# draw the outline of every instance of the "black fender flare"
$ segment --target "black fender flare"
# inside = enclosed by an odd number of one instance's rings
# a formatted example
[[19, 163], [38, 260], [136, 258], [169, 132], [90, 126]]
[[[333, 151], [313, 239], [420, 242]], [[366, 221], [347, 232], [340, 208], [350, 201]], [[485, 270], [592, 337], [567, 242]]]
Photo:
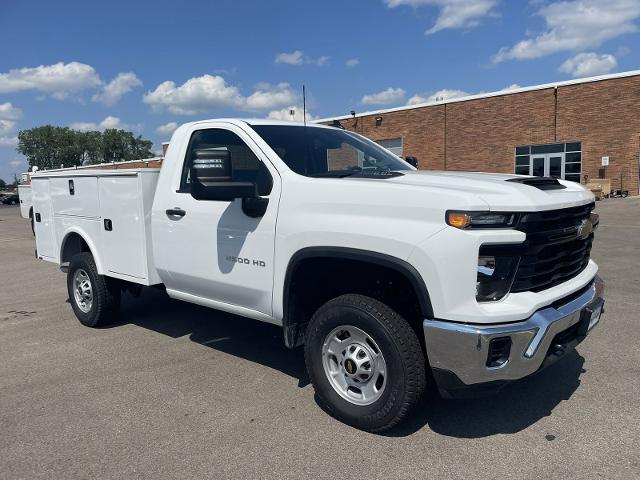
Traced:
[[373, 251], [344, 247], [307, 247], [298, 251], [290, 258], [285, 275], [283, 294], [283, 327], [286, 346], [291, 348], [300, 345], [297, 324], [290, 314], [291, 284], [298, 266], [302, 261], [311, 258], [334, 258], [359, 261], [385, 267], [394, 270], [407, 278], [417, 297], [421, 313], [424, 318], [433, 318], [433, 310], [427, 287], [422, 277], [415, 267], [406, 261], [393, 256]]

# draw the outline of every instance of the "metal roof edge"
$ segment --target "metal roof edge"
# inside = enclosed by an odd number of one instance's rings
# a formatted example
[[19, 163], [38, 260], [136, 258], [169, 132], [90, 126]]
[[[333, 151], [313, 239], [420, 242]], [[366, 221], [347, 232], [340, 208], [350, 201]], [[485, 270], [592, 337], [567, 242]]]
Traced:
[[[467, 96], [440, 101], [434, 101], [411, 105], [407, 105], [359, 113], [356, 113], [355, 118], [361, 117], [414, 109], [468, 101], [499, 96], [510, 95], [520, 93], [579, 84], [588, 83], [634, 76], [640, 76], [640, 70], [633, 70], [624, 72], [569, 80], [507, 90], [501, 90], [492, 92], [476, 94]], [[329, 122], [335, 120], [345, 120], [355, 117], [351, 115], [341, 115], [314, 120], [309, 123], [318, 123]]]

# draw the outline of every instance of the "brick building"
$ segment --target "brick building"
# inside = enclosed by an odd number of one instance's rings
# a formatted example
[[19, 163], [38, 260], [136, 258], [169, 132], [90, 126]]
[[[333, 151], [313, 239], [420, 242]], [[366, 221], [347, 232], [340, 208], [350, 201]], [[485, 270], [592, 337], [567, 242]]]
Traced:
[[609, 178], [614, 189], [618, 189], [622, 178], [623, 188], [633, 195], [639, 194], [640, 126], [640, 70], [616, 74], [478, 95], [444, 101], [401, 107], [324, 119], [318, 122], [330, 124], [337, 120], [345, 128], [362, 134], [404, 157], [416, 157], [420, 169], [500, 172], [552, 176], [585, 183], [586, 179]]

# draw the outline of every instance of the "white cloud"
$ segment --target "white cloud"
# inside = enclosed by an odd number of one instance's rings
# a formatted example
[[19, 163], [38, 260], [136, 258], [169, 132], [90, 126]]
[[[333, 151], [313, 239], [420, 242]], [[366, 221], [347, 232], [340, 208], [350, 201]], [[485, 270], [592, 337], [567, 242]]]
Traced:
[[142, 85], [141, 80], [132, 72], [126, 72], [124, 73], [119, 73], [111, 82], [104, 84], [100, 92], [97, 93], [92, 96], [93, 101], [102, 103], [107, 106], [111, 106], [118, 102], [123, 96], [134, 88]]
[[5, 136], [10, 134], [14, 132], [16, 123], [15, 121], [9, 120], [0, 119], [0, 136]]
[[[303, 110], [302, 106], [290, 106], [285, 108], [280, 109], [269, 112], [267, 118], [275, 120], [292, 121], [303, 121]], [[307, 110], [306, 115], [306, 121], [312, 121], [318, 118], [318, 117], [311, 115]], [[293, 119], [291, 114], [291, 110], [295, 111], [294, 112]]]
[[172, 81], [166, 81], [158, 85], [154, 91], [147, 92], [143, 98], [144, 103], [151, 105], [156, 110], [167, 109], [174, 114], [187, 115], [193, 115], [198, 113], [226, 107], [238, 108], [242, 106], [244, 100], [237, 87], [228, 85], [222, 76], [205, 75], [189, 79], [183, 84], [178, 86]]
[[282, 83], [275, 85], [264, 83], [258, 85], [256, 91], [246, 98], [244, 109], [252, 111], [262, 111], [269, 110], [286, 105], [291, 104], [296, 101], [297, 96], [290, 88], [289, 83]]
[[178, 87], [173, 81], [166, 81], [157, 86], [154, 91], [149, 91], [142, 100], [157, 111], [166, 109], [175, 114], [184, 115], [192, 115], [217, 109], [228, 108], [255, 112], [271, 110], [296, 102], [297, 96], [286, 82], [274, 85], [266, 83], [257, 84], [255, 92], [245, 97], [236, 86], [228, 85], [222, 77], [218, 76], [204, 75], [190, 79]]
[[359, 59], [355, 58], [353, 58], [346, 61], [345, 64], [348, 67], [354, 67], [360, 64], [360, 63]]
[[362, 105], [385, 105], [402, 102], [404, 98], [406, 92], [401, 88], [391, 88], [391, 87], [383, 91], [377, 93], [364, 95], [361, 100]]
[[135, 131], [139, 131], [143, 128], [141, 124], [131, 125], [124, 123], [122, 123], [120, 117], [108, 116], [98, 123], [92, 122], [75, 122], [68, 125], [72, 129], [82, 131], [103, 131], [107, 129], [117, 129]]
[[17, 69], [13, 69], [6, 73], [0, 73], [0, 93], [7, 93], [31, 90], [41, 91], [50, 94], [55, 98], [60, 99], [66, 98], [71, 94], [87, 89], [101, 86], [101, 81], [93, 66], [77, 62], [64, 63], [60, 62], [55, 64], [46, 66], [42, 65], [32, 68], [28, 67]]
[[13, 106], [11, 102], [7, 102], [0, 104], [0, 119], [9, 120], [17, 120], [22, 118], [22, 113], [21, 109]]
[[16, 146], [18, 142], [17, 136], [15, 134], [17, 120], [22, 118], [22, 110], [14, 106], [9, 101], [4, 103], [0, 104], [0, 146]]
[[24, 160], [13, 160], [9, 162], [11, 166], [15, 167], [26, 163], [25, 162]]
[[414, 105], [424, 103], [430, 103], [439, 101], [443, 101], [463, 97], [471, 95], [466, 92], [461, 90], [451, 89], [442, 89], [428, 96], [416, 95], [412, 96], [407, 102], [407, 105]]
[[520, 60], [537, 58], [563, 51], [578, 51], [590, 48], [597, 48], [607, 40], [639, 30], [635, 22], [640, 16], [640, 2], [636, 0], [573, 0], [569, 1], [560, 1], [543, 6], [536, 14], [544, 18], [547, 28], [544, 32], [532, 38], [523, 40], [510, 47], [503, 47], [493, 58], [494, 63], [512, 59]]
[[304, 55], [302, 51], [298, 50], [288, 53], [280, 53], [276, 55], [275, 59], [275, 63], [278, 64], [301, 65], [304, 63]]
[[285, 52], [277, 54], [274, 60], [276, 64], [283, 64], [294, 65], [299, 66], [305, 64], [310, 64], [318, 66], [325, 66], [328, 62], [330, 58], [329, 56], [321, 56], [316, 58], [307, 56], [300, 50], [296, 50], [292, 52]]
[[169, 122], [165, 124], [160, 126], [155, 130], [157, 134], [163, 135], [167, 135], [171, 134], [176, 130], [178, 126], [178, 122]]
[[562, 72], [570, 74], [574, 77], [586, 77], [606, 74], [612, 71], [617, 65], [617, 60], [612, 54], [599, 54], [592, 52], [587, 53], [580, 53], [565, 61], [558, 69]]
[[491, 15], [495, 15], [493, 9], [499, 0], [384, 0], [389, 8], [393, 8], [404, 5], [407, 5], [415, 8], [425, 6], [437, 7], [440, 9], [438, 17], [432, 27], [424, 33], [428, 35], [447, 29], [475, 27], [479, 24], [481, 18]]
[[0, 146], [6, 146], [13, 147], [17, 146], [18, 142], [18, 140], [17, 136], [0, 136]]
[[519, 84], [515, 83], [502, 88], [504, 89], [501, 90], [505, 91], [514, 90], [522, 88]]

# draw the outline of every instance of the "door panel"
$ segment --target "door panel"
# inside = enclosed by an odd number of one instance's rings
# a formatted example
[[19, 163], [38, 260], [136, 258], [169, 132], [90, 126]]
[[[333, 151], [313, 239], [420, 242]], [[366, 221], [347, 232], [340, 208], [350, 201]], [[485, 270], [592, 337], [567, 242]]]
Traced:
[[139, 184], [139, 178], [135, 176], [114, 176], [112, 177], [100, 177], [99, 182], [100, 211], [103, 222], [106, 218], [112, 222], [108, 231], [103, 223], [101, 227], [103, 242], [103, 258], [104, 268], [109, 271], [139, 278], [147, 278], [144, 227], [144, 219], [141, 211], [141, 188]]
[[545, 159], [544, 155], [539, 157], [532, 157], [531, 171], [531, 175], [536, 176], [545, 176]]
[[548, 159], [548, 172], [546, 176], [549, 176], [558, 179], [562, 179], [562, 173], [563, 157], [555, 155], [550, 155]]
[[[154, 240], [154, 255], [163, 280], [168, 289], [228, 304], [245, 307], [268, 315], [272, 315], [272, 296], [275, 229], [280, 191], [280, 181], [276, 171], [248, 135], [236, 126], [212, 123], [208, 129], [193, 129], [190, 143], [185, 152], [184, 159], [189, 158], [191, 150], [198, 148], [220, 148], [210, 142], [205, 147], [191, 145], [199, 132], [221, 130], [232, 132], [242, 143], [229, 146], [233, 163], [235, 157], [240, 163], [236, 172], [246, 180], [250, 178], [252, 169], [246, 166], [251, 162], [262, 162], [260, 175], [267, 175], [272, 183], [269, 194], [264, 196], [269, 202], [265, 215], [259, 218], [248, 217], [242, 210], [242, 200], [226, 201], [195, 200], [183, 185], [188, 181], [188, 175], [182, 173], [180, 185], [157, 194], [154, 206], [153, 232]], [[165, 214], [170, 209], [184, 210], [184, 216]]]

